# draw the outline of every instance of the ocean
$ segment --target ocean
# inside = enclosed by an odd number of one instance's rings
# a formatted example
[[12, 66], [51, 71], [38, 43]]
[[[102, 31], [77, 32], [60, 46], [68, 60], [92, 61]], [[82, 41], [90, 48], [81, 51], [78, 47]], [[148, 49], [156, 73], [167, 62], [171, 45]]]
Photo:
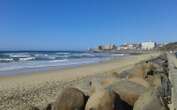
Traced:
[[97, 63], [103, 61], [108, 60], [115, 57], [120, 57], [124, 56], [124, 54], [104, 53], [95, 53], [84, 51], [0, 51], [0, 75], [3, 76], [9, 75], [24, 74], [33, 72], [44, 71], [55, 69], [59, 69], [69, 67], [73, 67], [81, 65], [88, 64]]

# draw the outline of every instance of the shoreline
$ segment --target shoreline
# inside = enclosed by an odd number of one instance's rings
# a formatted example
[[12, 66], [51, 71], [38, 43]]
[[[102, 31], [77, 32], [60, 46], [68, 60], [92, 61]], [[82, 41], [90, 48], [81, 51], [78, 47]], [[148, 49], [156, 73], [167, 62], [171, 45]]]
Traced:
[[15, 77], [22, 76], [27, 76], [37, 74], [41, 74], [56, 73], [62, 71], [73, 69], [87, 67], [91, 67], [101, 64], [109, 63], [115, 60], [118, 61], [118, 60], [122, 60], [126, 59], [130, 57], [130, 58], [134, 56], [138, 56], [136, 55], [127, 55], [129, 56], [125, 55], [127, 56], [116, 57], [102, 60], [92, 63], [82, 64], [76, 65], [72, 65], [64, 67], [56, 67], [58, 66], [51, 67], [47, 67], [44, 69], [42, 68], [41, 70], [40, 68], [35, 70], [31, 69], [29, 69], [33, 71], [27, 71], [29, 70], [25, 71], [27, 70], [25, 68], [23, 72], [23, 69], [21, 72], [21, 69], [19, 74], [19, 71], [18, 73], [19, 70], [15, 70], [13, 70], [18, 72], [16, 72], [15, 73], [17, 74], [2, 75], [0, 75], [0, 79], [5, 78]]
[[[0, 63], [0, 77], [13, 76], [27, 74], [40, 72], [51, 71], [55, 70], [56, 71], [62, 69], [69, 68], [73, 68], [78, 67], [82, 65], [96, 64], [101, 62], [108, 61], [108, 60], [120, 58], [129, 56], [131, 55], [125, 55], [121, 56], [117, 55], [118, 56], [114, 56], [111, 54], [103, 57], [102, 58], [100, 54], [100, 57], [86, 58], [69, 59], [59, 60], [52, 60], [44, 61], [46, 60], [40, 61], [35, 60], [37, 61], [16, 62], [4, 63]], [[85, 53], [84, 53], [82, 54], [87, 54]], [[90, 54], [88, 55], [93, 55], [91, 54]]]
[[27, 75], [23, 75], [15, 76], [0, 78], [0, 109], [19, 110], [17, 109], [20, 105], [27, 104], [38, 106], [46, 105], [48, 103], [53, 101], [54, 100], [61, 89], [66, 86], [73, 85], [74, 83], [78, 83], [82, 85], [82, 84], [78, 82], [82, 79], [87, 78], [93, 79], [98, 75], [105, 76], [103, 75], [107, 74], [111, 75], [114, 72], [120, 73], [120, 72], [132, 67], [133, 66], [138, 63], [154, 58], [160, 55], [160, 53], [154, 53], [150, 54], [146, 54], [131, 56], [125, 58], [119, 59], [113, 59], [109, 61], [98, 63], [100, 64], [95, 64], [83, 65], [79, 67], [63, 69], [61, 70], [38, 73]]

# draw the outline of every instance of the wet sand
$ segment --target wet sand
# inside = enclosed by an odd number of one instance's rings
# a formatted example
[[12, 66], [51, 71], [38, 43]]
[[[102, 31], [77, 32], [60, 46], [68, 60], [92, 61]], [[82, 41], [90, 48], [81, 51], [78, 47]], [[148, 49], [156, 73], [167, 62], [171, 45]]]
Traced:
[[[82, 82], [92, 80], [98, 76], [103, 76], [106, 74], [110, 74], [116, 72], [120, 72], [125, 70], [142, 61], [144, 61], [150, 59], [159, 55], [159, 53], [151, 53], [153, 54], [148, 54], [125, 57], [120, 59], [119, 58], [95, 64], [84, 65], [79, 67], [69, 68], [59, 70], [42, 72], [29, 74], [27, 75], [22, 75], [5, 77], [1, 77], [0, 80], [0, 110], [20, 110], [21, 105], [22, 106], [31, 105], [39, 107], [41, 107], [49, 103], [54, 101], [56, 99], [57, 95], [62, 88], [66, 86], [71, 86], [75, 85], [79, 86], [83, 86]], [[84, 86], [86, 89], [87, 87], [84, 84]]]

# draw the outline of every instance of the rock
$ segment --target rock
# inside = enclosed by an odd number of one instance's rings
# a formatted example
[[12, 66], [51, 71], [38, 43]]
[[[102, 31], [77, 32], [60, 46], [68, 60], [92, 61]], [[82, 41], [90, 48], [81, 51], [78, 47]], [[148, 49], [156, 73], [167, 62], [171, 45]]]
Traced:
[[154, 63], [152, 63], [154, 71], [159, 72], [163, 72], [164, 71], [164, 67], [162, 65]]
[[102, 87], [103, 86], [105, 88], [112, 84], [113, 83], [119, 79], [116, 78], [107, 78], [103, 80], [102, 79], [100, 83]]
[[49, 104], [45, 107], [41, 110], [53, 110], [54, 104], [55, 103], [51, 103]]
[[118, 78], [120, 78], [120, 73], [115, 71], [111, 73], [113, 77]]
[[158, 90], [159, 89], [152, 88], [150, 89], [140, 96], [138, 100], [136, 102], [134, 106], [133, 110], [166, 110], [165, 106], [164, 106], [160, 96], [160, 94]]
[[39, 108], [31, 105], [21, 105], [23, 106], [19, 106], [18, 109], [19, 110], [41, 110]]
[[39, 110], [39, 108], [35, 107], [31, 107], [31, 108], [27, 110]]
[[137, 77], [132, 77], [134, 78], [130, 78], [127, 80], [135, 83], [136, 83], [145, 87], [145, 88], [149, 88], [150, 86], [150, 84], [145, 80], [141, 78]]
[[137, 77], [143, 78], [147, 75], [145, 74], [149, 72], [152, 70], [153, 66], [151, 63], [144, 63], [142, 64], [136, 65], [133, 69], [129, 70], [130, 74], [129, 74], [128, 78]]
[[146, 79], [152, 87], [157, 87], [158, 88], [162, 87], [161, 80], [161, 78], [162, 76], [158, 74], [157, 74], [153, 76], [150, 76]]
[[85, 110], [115, 110], [116, 106], [115, 103], [118, 97], [114, 92], [106, 90], [99, 90], [101, 91], [97, 91], [93, 94], [92, 95], [88, 100], [87, 104], [86, 105]]
[[109, 88], [112, 88], [113, 91], [120, 95], [120, 98], [131, 106], [133, 106], [136, 101], [140, 95], [144, 93], [145, 89], [145, 87], [139, 84], [126, 80], [120, 80], [122, 81], [118, 81], [111, 85], [110, 86]]
[[104, 89], [104, 85], [103, 87], [99, 81], [92, 81], [92, 84], [90, 89], [89, 96], [90, 96], [96, 92], [97, 91], [103, 90]]
[[129, 69], [124, 71], [123, 71], [119, 74], [119, 78], [124, 79], [131, 76], [128, 76], [131, 74], [131, 70], [133, 69]]
[[110, 78], [95, 79], [94, 80], [92, 79], [90, 88], [88, 96], [90, 96], [97, 91], [103, 90], [113, 83], [118, 80], [120, 80], [120, 79], [113, 77], [108, 77]]
[[64, 89], [58, 97], [55, 103], [54, 104], [54, 110], [84, 110], [85, 105], [86, 101], [86, 97], [85, 97], [84, 93], [79, 90], [75, 88], [68, 88]]

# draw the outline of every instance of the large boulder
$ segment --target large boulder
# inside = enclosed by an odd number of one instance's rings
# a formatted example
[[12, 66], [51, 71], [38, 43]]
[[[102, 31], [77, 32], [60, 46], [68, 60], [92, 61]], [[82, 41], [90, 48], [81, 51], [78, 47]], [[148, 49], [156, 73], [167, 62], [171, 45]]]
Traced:
[[150, 86], [150, 84], [145, 80], [141, 78], [137, 77], [135, 77], [127, 79], [132, 82], [136, 83], [145, 87], [145, 88], [149, 88]]
[[139, 84], [126, 80], [120, 80], [122, 81], [118, 81], [111, 85], [110, 86], [109, 88], [112, 88], [113, 91], [120, 95], [120, 98], [131, 106], [133, 106], [136, 101], [141, 94], [143, 94], [146, 88], [143, 86]]
[[79, 90], [75, 88], [68, 88], [64, 89], [58, 97], [55, 103], [54, 102], [54, 106], [53, 109], [56, 110], [84, 110], [85, 105], [86, 101], [86, 97], [85, 97], [84, 93]]
[[121, 79], [115, 78], [107, 78], [105, 79], [104, 79], [100, 81], [100, 85], [104, 88], [105, 88], [114, 83], [116, 81]]
[[159, 90], [156, 88], [151, 88], [148, 90], [143, 94], [142, 94], [136, 102], [134, 106], [133, 110], [166, 110], [165, 104], [164, 106], [162, 100], [163, 99], [161, 99]]
[[17, 110], [41, 110], [39, 108], [31, 105], [26, 104], [28, 105], [21, 105], [17, 107]]
[[88, 100], [87, 104], [86, 105], [85, 110], [115, 110], [116, 106], [115, 103], [118, 97], [114, 92], [103, 89], [103, 90], [96, 91], [96, 92], [92, 94]]
[[143, 64], [139, 64], [135, 66], [135, 67], [130, 70], [129, 69], [129, 74], [128, 78], [137, 77], [143, 78], [147, 75], [145, 74], [148, 73], [152, 71], [153, 67], [154, 66], [150, 63], [141, 63]]
[[46, 104], [48, 105], [41, 109], [42, 110], [54, 110], [53, 106], [54, 108], [54, 103], [48, 103], [50, 104]]
[[157, 87], [158, 88], [162, 87], [161, 78], [162, 76], [163, 78], [163, 76], [159, 74], [155, 74], [154, 76], [148, 76], [148, 78], [146, 79], [152, 87]]

